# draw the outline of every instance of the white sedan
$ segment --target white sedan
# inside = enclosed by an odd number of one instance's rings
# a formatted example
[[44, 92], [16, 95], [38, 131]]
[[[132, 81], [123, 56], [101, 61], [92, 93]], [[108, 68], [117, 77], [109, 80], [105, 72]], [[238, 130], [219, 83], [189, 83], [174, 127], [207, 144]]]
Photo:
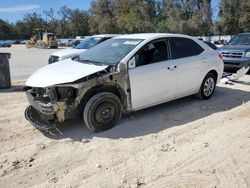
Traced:
[[26, 85], [28, 86], [27, 95], [30, 105], [25, 111], [25, 115], [28, 121], [37, 128], [43, 130], [48, 130], [58, 125], [67, 119], [82, 118], [86, 126], [92, 131], [97, 132], [109, 129], [115, 125], [123, 113], [134, 111], [190, 95], [194, 94], [201, 99], [209, 99], [213, 94], [217, 83], [221, 78], [223, 71], [223, 62], [218, 52], [212, 49], [202, 42], [190, 36], [175, 34], [169, 34], [153, 33], [151, 34], [135, 34], [119, 36], [103, 42], [83, 53], [75, 60], [69, 59], [46, 66], [37, 71], [27, 80]]

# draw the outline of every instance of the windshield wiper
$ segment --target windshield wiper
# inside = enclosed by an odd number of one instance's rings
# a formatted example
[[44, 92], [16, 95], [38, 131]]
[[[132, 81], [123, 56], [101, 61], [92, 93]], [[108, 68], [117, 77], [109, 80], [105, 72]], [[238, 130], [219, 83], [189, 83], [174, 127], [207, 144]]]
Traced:
[[87, 59], [80, 59], [79, 62], [84, 63], [97, 65], [101, 66], [102, 64], [99, 62], [93, 60]]

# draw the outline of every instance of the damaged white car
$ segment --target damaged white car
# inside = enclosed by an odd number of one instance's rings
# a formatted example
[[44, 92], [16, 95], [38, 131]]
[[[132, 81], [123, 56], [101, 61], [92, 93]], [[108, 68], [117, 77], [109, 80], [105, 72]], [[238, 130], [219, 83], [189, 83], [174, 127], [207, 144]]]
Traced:
[[30, 104], [25, 111], [25, 115], [28, 121], [37, 128], [41, 130], [48, 130], [54, 127], [59, 123], [69, 119], [82, 118], [86, 126], [92, 131], [97, 132], [106, 130], [112, 128], [124, 113], [131, 112], [179, 98], [186, 96], [195, 94], [202, 99], [208, 99], [213, 95], [216, 85], [223, 73], [223, 62], [218, 53], [199, 40], [185, 35], [153, 33], [155, 34], [136, 34], [119, 36], [106, 41], [94, 47], [82, 54], [75, 60], [68, 59], [44, 67], [32, 74], [28, 79], [26, 83], [28, 87], [26, 92], [28, 100]]

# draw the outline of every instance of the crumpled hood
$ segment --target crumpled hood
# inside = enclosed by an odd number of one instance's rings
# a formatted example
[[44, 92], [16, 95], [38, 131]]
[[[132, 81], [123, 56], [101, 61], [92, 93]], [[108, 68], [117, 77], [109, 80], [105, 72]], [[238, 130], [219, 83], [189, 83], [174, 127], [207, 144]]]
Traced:
[[90, 64], [81, 63], [74, 61], [70, 59], [67, 59], [62, 61], [47, 65], [39, 69], [35, 72], [27, 79], [26, 84], [27, 86], [34, 87], [46, 87], [54, 85], [72, 82], [105, 69], [108, 67], [107, 65], [101, 66]]
[[82, 49], [68, 48], [69, 49], [64, 49], [57, 51], [52, 54], [54, 56], [59, 56], [61, 58], [71, 57], [75, 57], [86, 51], [88, 49]]
[[234, 51], [242, 51], [240, 52], [250, 50], [250, 45], [226, 45], [222, 47], [221, 46], [220, 51], [231, 51], [229, 52]]

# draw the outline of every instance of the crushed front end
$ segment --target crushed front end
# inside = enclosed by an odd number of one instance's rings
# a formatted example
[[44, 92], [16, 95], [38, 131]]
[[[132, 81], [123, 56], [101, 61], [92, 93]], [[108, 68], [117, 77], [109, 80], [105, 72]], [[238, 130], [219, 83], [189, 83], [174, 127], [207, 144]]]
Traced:
[[25, 92], [30, 105], [26, 108], [25, 113], [26, 118], [35, 128], [46, 131], [50, 129], [55, 127], [57, 122], [62, 122], [66, 119], [71, 119], [78, 115], [77, 108], [75, 104], [75, 100], [77, 96], [77, 90], [72, 87], [55, 87], [39, 88], [33, 87]]

